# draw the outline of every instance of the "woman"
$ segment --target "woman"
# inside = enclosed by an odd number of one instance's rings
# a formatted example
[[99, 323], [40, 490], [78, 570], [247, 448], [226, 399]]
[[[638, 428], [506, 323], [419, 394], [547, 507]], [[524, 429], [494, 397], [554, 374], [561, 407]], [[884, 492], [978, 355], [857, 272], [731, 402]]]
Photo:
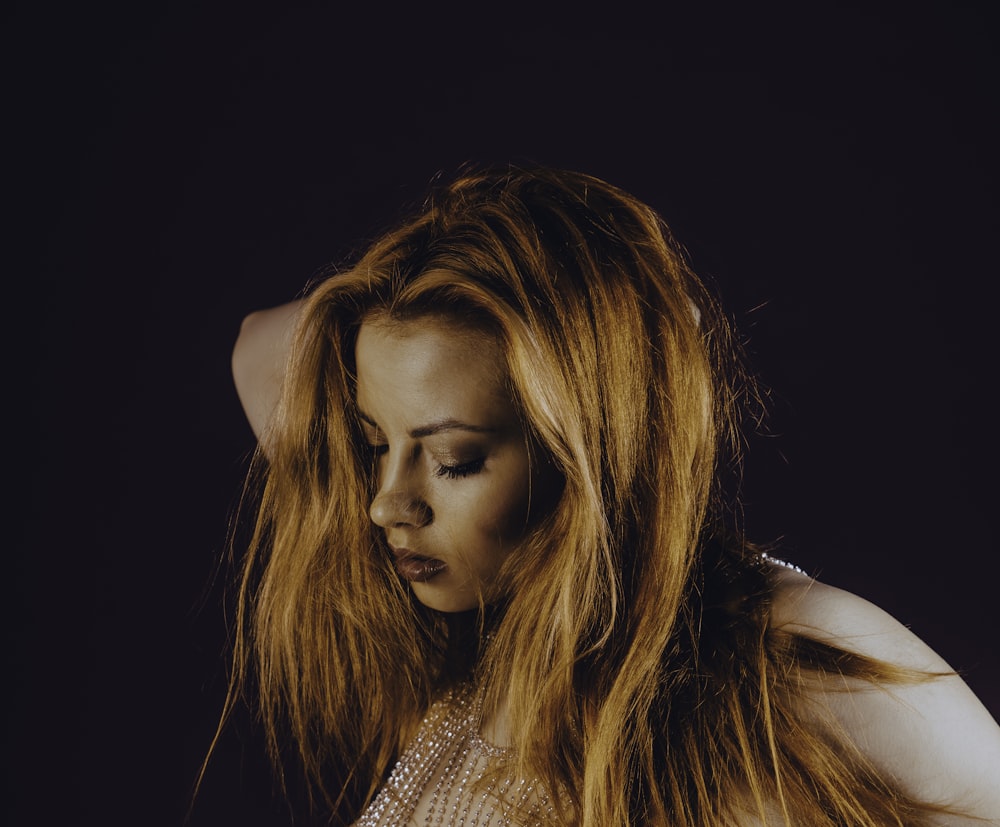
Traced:
[[896, 621], [860, 598], [822, 584], [750, 547], [733, 528], [720, 484], [736, 463], [740, 417], [752, 387], [741, 375], [726, 321], [655, 213], [628, 194], [589, 176], [538, 168], [467, 173], [432, 193], [422, 211], [376, 242], [356, 263], [317, 282], [304, 300], [249, 316], [242, 327], [233, 362], [237, 389], [259, 441], [263, 484], [241, 588], [234, 688], [253, 679], [275, 759], [291, 742], [318, 798], [341, 824], [819, 825], [974, 824], [1000, 817], [1000, 728], [944, 662]]

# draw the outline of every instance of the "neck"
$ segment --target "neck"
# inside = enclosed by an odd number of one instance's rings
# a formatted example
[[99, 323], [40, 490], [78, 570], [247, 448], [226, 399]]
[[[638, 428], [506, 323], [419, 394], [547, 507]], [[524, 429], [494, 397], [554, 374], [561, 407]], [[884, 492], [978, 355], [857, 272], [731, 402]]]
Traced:
[[474, 670], [481, 652], [481, 641], [485, 633], [485, 624], [483, 614], [477, 609], [462, 612], [448, 613], [443, 616], [447, 633], [447, 640], [442, 677], [446, 683], [456, 683], [468, 679]]

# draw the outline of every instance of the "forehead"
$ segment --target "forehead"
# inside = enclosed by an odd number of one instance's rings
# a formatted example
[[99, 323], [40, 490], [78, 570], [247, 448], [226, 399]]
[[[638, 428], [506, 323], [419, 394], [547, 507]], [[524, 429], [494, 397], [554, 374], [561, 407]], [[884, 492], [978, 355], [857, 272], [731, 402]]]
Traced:
[[505, 360], [502, 348], [494, 336], [445, 317], [422, 317], [407, 321], [376, 317], [363, 321], [355, 345], [358, 407], [387, 427], [390, 419], [415, 421], [449, 418], [501, 421], [513, 417], [513, 404], [508, 386]]

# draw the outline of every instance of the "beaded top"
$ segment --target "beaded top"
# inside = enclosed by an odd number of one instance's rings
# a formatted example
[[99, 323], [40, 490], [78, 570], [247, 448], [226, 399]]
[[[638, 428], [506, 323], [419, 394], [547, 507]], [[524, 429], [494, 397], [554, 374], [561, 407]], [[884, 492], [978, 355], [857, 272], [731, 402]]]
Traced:
[[[550, 796], [537, 779], [514, 778], [509, 772], [513, 751], [486, 742], [479, 734], [481, 723], [481, 695], [467, 685], [448, 692], [430, 707], [415, 737], [402, 754], [382, 788], [353, 827], [517, 827], [540, 827], [553, 821], [554, 807]], [[805, 574], [800, 567], [761, 552], [760, 560]]]
[[765, 552], [760, 552], [759, 557], [762, 561], [789, 569], [798, 573], [808, 575], [808, 574], [804, 569], [799, 566], [778, 558], [772, 556]]
[[550, 822], [554, 810], [550, 797], [537, 780], [511, 777], [507, 770], [513, 751], [489, 743], [480, 736], [481, 698], [470, 686], [451, 691], [431, 706], [412, 742], [406, 748], [381, 790], [356, 823], [355, 827], [400, 827], [404, 825], [426, 825], [436, 827], [533, 827]]

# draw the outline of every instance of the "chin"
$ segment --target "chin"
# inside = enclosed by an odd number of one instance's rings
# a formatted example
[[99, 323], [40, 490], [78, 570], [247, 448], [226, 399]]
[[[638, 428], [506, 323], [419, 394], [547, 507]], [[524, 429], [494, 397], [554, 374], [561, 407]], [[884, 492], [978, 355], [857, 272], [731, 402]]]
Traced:
[[429, 609], [444, 613], [460, 613], [478, 609], [489, 602], [484, 594], [482, 602], [475, 592], [442, 588], [427, 582], [410, 584], [414, 594], [418, 601]]

